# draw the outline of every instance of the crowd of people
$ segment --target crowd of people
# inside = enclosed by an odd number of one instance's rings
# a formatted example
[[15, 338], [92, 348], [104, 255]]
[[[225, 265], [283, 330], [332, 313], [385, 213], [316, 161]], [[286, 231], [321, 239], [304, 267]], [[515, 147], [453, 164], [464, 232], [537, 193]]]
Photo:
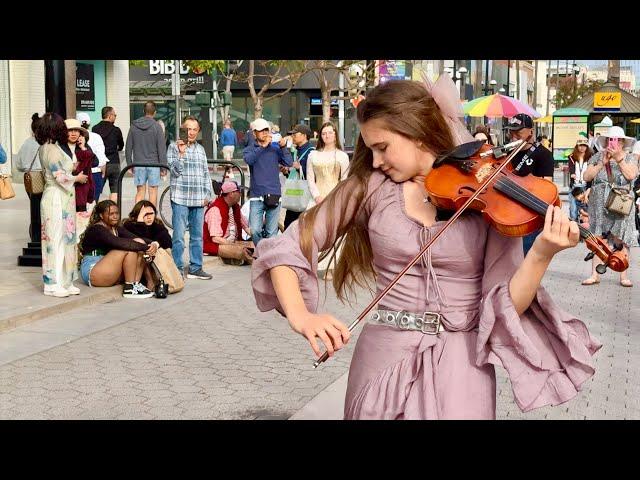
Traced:
[[[163, 250], [183, 279], [210, 280], [212, 275], [203, 270], [204, 255], [217, 255], [227, 265], [252, 265], [251, 278], [258, 309], [265, 311], [275, 309], [287, 317], [292, 329], [306, 338], [317, 357], [321, 355], [320, 341], [331, 357], [350, 340], [350, 330], [331, 314], [318, 312], [318, 279], [331, 280], [339, 298], [345, 301], [358, 285], [382, 291], [451, 214], [430, 202], [425, 177], [459, 145], [478, 140], [494, 146], [498, 138], [483, 124], [470, 133], [459, 120], [461, 110], [457, 90], [446, 74], [435, 82], [396, 80], [377, 86], [356, 106], [360, 132], [352, 161], [343, 150], [335, 124], [324, 122], [317, 135], [306, 124], [298, 124], [285, 133], [263, 117], [252, 122], [241, 154], [251, 174], [248, 201], [240, 205], [244, 187], [226, 176], [215, 194], [196, 116], [184, 117], [179, 138], [167, 145], [164, 129], [155, 118], [156, 104], [146, 102], [143, 117], [134, 120], [125, 142], [112, 107], [102, 108], [102, 121], [91, 129], [88, 115], [65, 120], [53, 112], [32, 117], [32, 133], [18, 153], [18, 169], [43, 172], [45, 191], [30, 195], [33, 208], [38, 207], [40, 226], [32, 218], [30, 231], [41, 230], [44, 294], [57, 297], [81, 294], [75, 278], [94, 288], [123, 284], [123, 298], [152, 298], [162, 282], [154, 262]], [[523, 410], [562, 403], [573, 397], [594, 371], [591, 357], [601, 346], [581, 321], [560, 308], [540, 284], [555, 254], [578, 244], [582, 226], [628, 257], [630, 247], [638, 246], [639, 144], [616, 125], [596, 138], [578, 137], [568, 161], [570, 188], [568, 213], [558, 207], [548, 207], [542, 228], [520, 239], [501, 235], [479, 216], [467, 211], [384, 298], [360, 334], [348, 380], [344, 418], [495, 418], [495, 363], [504, 366], [512, 380], [515, 399]], [[536, 136], [532, 117], [518, 113], [505, 123], [506, 141], [522, 140], [525, 146], [511, 160], [510, 170], [517, 176], [533, 175], [553, 182], [555, 164], [547, 137]], [[117, 180], [121, 170], [118, 152], [124, 150], [127, 164], [134, 165], [135, 204], [123, 222], [117, 205]], [[158, 215], [157, 188], [162, 175], [169, 175], [173, 230], [170, 234]], [[224, 158], [231, 160], [240, 139], [227, 119], [220, 139]], [[594, 257], [591, 276], [581, 282], [584, 286], [600, 283], [598, 257]], [[282, 208], [288, 194], [304, 200], [300, 208]], [[619, 285], [633, 287], [627, 270], [620, 272]], [[304, 183], [291, 194], [283, 185], [299, 179]], [[110, 199], [99, 200], [105, 183], [109, 183]]]
[[[90, 119], [86, 112], [65, 120], [54, 114], [32, 116], [32, 136], [24, 142], [17, 156], [18, 170], [42, 171], [45, 181], [44, 192], [29, 195], [34, 212], [29, 233], [40, 231], [43, 243], [43, 275], [45, 295], [64, 296], [80, 293], [73, 284], [78, 272], [86, 285], [97, 286], [124, 282], [124, 297], [146, 298], [155, 286], [148, 267], [140, 268], [142, 257], [153, 258], [158, 247], [167, 250], [184, 278], [211, 280], [212, 276], [203, 270], [203, 255], [218, 255], [225, 263], [235, 265], [252, 264], [260, 241], [280, 235], [309, 210], [321, 205], [341, 182], [347, 180], [351, 166], [348, 155], [343, 151], [336, 127], [331, 121], [322, 125], [318, 134], [302, 123], [282, 135], [277, 125], [259, 117], [251, 125], [241, 154], [250, 171], [251, 183], [247, 203], [240, 205], [242, 187], [230, 178], [224, 177], [219, 195], [214, 194], [204, 149], [197, 139], [201, 129], [197, 118], [189, 116], [181, 124], [186, 136], [167, 144], [163, 126], [155, 119], [156, 105], [150, 101], [144, 105], [144, 116], [133, 121], [126, 140], [116, 125], [116, 110], [108, 106], [101, 109], [102, 120], [90, 130]], [[579, 137], [568, 160], [570, 180], [569, 219], [603, 237], [615, 248], [629, 255], [629, 247], [638, 244], [638, 207], [634, 206], [627, 216], [609, 211], [606, 202], [613, 187], [638, 192], [638, 144], [618, 127], [611, 127], [610, 132], [593, 138]], [[511, 117], [505, 127], [506, 141], [525, 140], [525, 147], [511, 162], [515, 173], [553, 179], [554, 162], [547, 137], [541, 134], [535, 139], [533, 119], [524, 113]], [[117, 210], [117, 180], [121, 171], [119, 154], [124, 148], [126, 163], [136, 165], [132, 171], [136, 188], [135, 207], [123, 223]], [[288, 178], [304, 178], [309, 200], [304, 208], [282, 212], [283, 186]], [[158, 216], [157, 199], [160, 176], [169, 174], [173, 233], [168, 231]], [[340, 241], [332, 249], [319, 251], [318, 275], [330, 281], [344, 248]], [[231, 160], [241, 141], [228, 118], [220, 138], [224, 159]], [[498, 139], [488, 126], [478, 125], [470, 138], [494, 145]], [[592, 276], [582, 281], [583, 286], [599, 283], [598, 262], [594, 257]], [[523, 237], [523, 252], [525, 256], [542, 230]], [[627, 271], [620, 273], [619, 285], [631, 287]], [[98, 201], [107, 183], [110, 190], [109, 203]], [[189, 245], [184, 244], [188, 229]], [[188, 249], [188, 265], [184, 261]]]
[[[240, 205], [242, 186], [225, 177], [219, 196], [214, 194], [205, 151], [198, 141], [200, 126], [197, 118], [187, 115], [181, 126], [186, 135], [166, 145], [164, 128], [155, 120], [156, 106], [151, 100], [144, 105], [144, 116], [133, 121], [126, 140], [115, 123], [117, 116], [114, 107], [106, 106], [101, 110], [102, 120], [92, 128], [90, 116], [83, 112], [66, 120], [54, 113], [34, 114], [31, 123], [32, 136], [25, 141], [17, 155], [18, 171], [41, 172], [44, 180], [43, 192], [28, 193], [32, 209], [30, 232], [33, 241], [42, 240], [44, 294], [59, 297], [81, 294], [74, 282], [78, 278], [89, 287], [102, 287], [123, 284], [123, 298], [150, 298], [159, 279], [150, 266], [160, 248], [166, 251], [183, 278], [208, 280], [213, 277], [203, 270], [203, 255], [217, 255], [226, 264], [240, 265], [253, 263], [255, 246], [264, 238], [270, 238], [280, 233], [282, 179], [294, 172], [309, 178], [310, 207], [320, 203], [348, 173], [349, 157], [341, 150], [335, 126], [330, 123], [323, 125], [316, 147], [311, 144], [314, 135], [306, 125], [297, 125], [283, 137], [274, 123], [259, 118], [251, 124], [253, 143], [244, 147], [243, 156], [251, 172], [251, 186], [248, 202]], [[132, 169], [136, 190], [135, 205], [123, 222], [117, 205], [118, 179], [121, 172], [119, 152], [124, 150], [126, 164], [135, 165]], [[158, 216], [157, 191], [160, 177], [169, 174], [173, 233], [169, 231]], [[221, 137], [224, 156], [230, 160], [239, 141], [228, 119]], [[287, 227], [302, 213], [290, 211], [284, 221]], [[99, 201], [107, 184], [110, 190], [108, 199]], [[188, 249], [188, 264], [184, 264], [185, 249]], [[189, 245], [184, 244], [188, 229]]]

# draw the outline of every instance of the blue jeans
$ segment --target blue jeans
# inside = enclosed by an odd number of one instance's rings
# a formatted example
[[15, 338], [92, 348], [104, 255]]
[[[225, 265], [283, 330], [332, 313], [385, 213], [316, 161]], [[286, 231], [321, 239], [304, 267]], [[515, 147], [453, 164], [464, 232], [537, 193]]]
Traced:
[[184, 241], [184, 237], [188, 223], [190, 236], [189, 245], [189, 272], [192, 273], [202, 269], [203, 259], [203, 231], [204, 211], [204, 207], [190, 207], [178, 204], [171, 201], [172, 211], [173, 234], [172, 239], [172, 255], [175, 263], [179, 271], [183, 272], [183, 255], [185, 247]]
[[578, 216], [579, 214], [576, 199], [570, 192], [569, 195], [569, 216], [570, 220], [577, 221], [578, 221]]
[[102, 192], [104, 184], [104, 180], [101, 172], [97, 172], [92, 174], [94, 182], [95, 188], [94, 198], [96, 203], [100, 202], [99, 201], [99, 198]]
[[259, 200], [251, 200], [250, 205], [249, 224], [252, 234], [252, 240], [255, 246], [257, 247], [259, 241], [263, 238], [275, 237], [278, 231], [278, 226], [280, 211], [280, 205], [274, 208], [266, 208], [264, 202]]

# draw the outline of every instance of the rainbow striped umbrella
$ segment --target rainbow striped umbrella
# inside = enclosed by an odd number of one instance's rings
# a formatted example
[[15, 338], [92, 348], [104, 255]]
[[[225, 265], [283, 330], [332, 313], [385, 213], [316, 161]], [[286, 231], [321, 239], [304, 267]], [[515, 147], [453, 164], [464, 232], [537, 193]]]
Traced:
[[511, 97], [499, 94], [492, 94], [494, 95], [485, 96], [475, 99], [463, 105], [464, 114], [474, 117], [511, 117], [519, 113], [523, 113], [527, 114], [533, 118], [541, 117], [541, 115], [531, 107]]

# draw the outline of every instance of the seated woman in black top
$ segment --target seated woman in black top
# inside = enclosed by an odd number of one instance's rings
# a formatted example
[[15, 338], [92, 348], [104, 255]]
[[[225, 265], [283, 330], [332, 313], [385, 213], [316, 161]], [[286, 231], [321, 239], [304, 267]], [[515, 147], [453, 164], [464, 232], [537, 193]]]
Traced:
[[155, 241], [159, 242], [160, 248], [169, 249], [172, 247], [172, 238], [162, 221], [157, 214], [157, 210], [154, 204], [147, 200], [141, 200], [135, 204], [127, 219], [124, 220], [123, 227], [138, 237], [142, 238], [148, 243]]
[[123, 298], [148, 298], [154, 294], [139, 282], [146, 268], [146, 263], [143, 255], [155, 255], [160, 244], [155, 241], [146, 241], [119, 225], [119, 211], [116, 203], [110, 200], [105, 200], [98, 203], [94, 209], [88, 226], [81, 238], [79, 243], [80, 263], [80, 271], [83, 281], [90, 286], [112, 286], [124, 280]]

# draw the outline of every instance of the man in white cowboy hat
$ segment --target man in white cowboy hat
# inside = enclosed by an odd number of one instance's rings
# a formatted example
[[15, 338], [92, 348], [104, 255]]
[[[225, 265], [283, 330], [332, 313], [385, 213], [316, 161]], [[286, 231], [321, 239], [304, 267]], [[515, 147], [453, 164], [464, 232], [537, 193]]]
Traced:
[[[522, 113], [510, 118], [505, 128], [510, 132], [511, 141], [524, 140], [526, 143], [522, 150], [511, 160], [514, 173], [520, 176], [532, 175], [553, 181], [554, 165], [553, 155], [549, 149], [543, 147], [539, 142], [533, 142], [533, 119], [528, 115]], [[525, 256], [541, 230], [523, 237], [523, 248]]]
[[[583, 176], [585, 182], [592, 182], [589, 198], [589, 208], [590, 230], [595, 234], [607, 239], [610, 244], [622, 249], [623, 254], [629, 254], [629, 247], [637, 245], [637, 234], [635, 226], [635, 205], [626, 216], [606, 209], [606, 201], [614, 185], [630, 191], [634, 181], [638, 174], [638, 166], [634, 156], [631, 152], [636, 142], [634, 138], [626, 136], [624, 130], [617, 126], [611, 126], [607, 133], [600, 136], [596, 141], [599, 152], [590, 159], [589, 166]], [[600, 261], [594, 256], [591, 276], [583, 281], [581, 285], [591, 285], [599, 283], [599, 275], [596, 269]], [[627, 270], [620, 273], [620, 284], [624, 287], [632, 287]]]

